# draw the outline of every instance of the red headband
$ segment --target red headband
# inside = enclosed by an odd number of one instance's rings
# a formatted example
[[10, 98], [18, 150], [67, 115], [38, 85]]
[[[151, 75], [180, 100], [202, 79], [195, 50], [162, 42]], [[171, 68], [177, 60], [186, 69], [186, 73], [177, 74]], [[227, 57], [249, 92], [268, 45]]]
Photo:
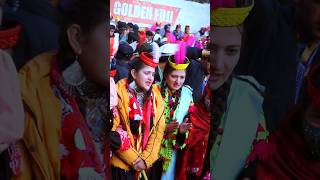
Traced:
[[144, 64], [145, 64], [154, 68], [157, 67], [158, 63], [156, 62], [154, 62], [153, 57], [150, 53], [142, 52], [140, 55], [140, 60], [144, 62]]
[[115, 77], [117, 71], [115, 70], [111, 70], [109, 73], [110, 78], [111, 77]]
[[310, 74], [307, 79], [307, 82], [308, 94], [312, 101], [316, 106], [320, 107], [320, 89], [316, 88], [313, 83], [314, 78], [317, 74], [318, 76], [320, 72], [320, 65], [318, 65], [314, 67], [310, 73]]

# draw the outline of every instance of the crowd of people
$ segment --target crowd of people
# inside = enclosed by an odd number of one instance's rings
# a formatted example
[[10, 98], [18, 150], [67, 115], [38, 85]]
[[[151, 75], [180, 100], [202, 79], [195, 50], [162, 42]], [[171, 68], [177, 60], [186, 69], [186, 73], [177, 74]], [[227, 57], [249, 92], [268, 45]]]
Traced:
[[144, 28], [132, 22], [125, 22], [118, 17], [109, 17], [108, 4], [105, 0], [31, 0], [0, 0], [0, 120], [0, 179], [67, 179], [96, 180], [109, 179], [132, 180], [136, 179], [153, 180], [207, 180], [260, 179], [264, 180], [287, 179], [320, 179], [320, 20], [320, 3], [315, 0], [215, 0], [210, 3], [211, 17], [210, 26], [199, 28], [199, 32], [190, 32], [190, 25], [172, 25], [159, 22]]
[[[189, 34], [189, 26], [185, 26], [185, 32], [181, 32], [181, 25], [177, 25], [173, 32], [169, 24], [163, 26], [159, 23], [137, 32], [138, 46], [133, 47], [130, 40], [130, 29], [127, 37], [119, 31], [119, 35], [110, 35], [111, 39], [119, 37], [118, 50], [114, 57], [110, 56], [112, 73], [116, 84], [112, 83], [114, 105], [113, 133], [122, 135], [115, 140], [128, 143], [118, 143], [135, 149], [135, 156], [128, 154], [129, 150], [120, 146], [113, 150], [111, 165], [111, 177], [115, 179], [135, 179], [139, 178], [152, 179], [279, 179], [293, 179], [316, 179], [320, 177], [316, 169], [319, 164], [318, 154], [319, 150], [319, 108], [316, 104], [319, 98], [319, 85], [317, 80], [319, 72], [318, 48], [320, 39], [318, 35], [319, 5], [313, 0], [292, 2], [259, 0], [253, 1], [230, 1], [211, 1], [211, 21], [210, 34], [202, 38], [207, 29], [203, 28], [196, 34]], [[119, 66], [123, 64], [118, 55], [125, 51], [125, 44], [132, 47], [131, 54], [138, 53], [126, 59], [125, 74]], [[125, 23], [117, 20], [118, 24], [111, 25], [115, 30], [119, 30]], [[122, 159], [128, 165], [132, 164], [131, 168], [120, 165], [115, 159]], [[156, 115], [159, 110], [163, 112], [163, 123]], [[155, 134], [148, 136], [149, 131], [156, 130]], [[210, 57], [204, 55], [207, 51], [212, 53]], [[163, 98], [163, 108], [160, 102], [159, 96]], [[118, 78], [117, 73], [126, 75]], [[290, 159], [294, 159], [296, 163], [290, 163]], [[300, 171], [299, 164], [304, 166]], [[127, 23], [128, 28], [133, 24]], [[157, 103], [151, 105], [150, 101]], [[130, 162], [129, 157], [134, 157]]]
[[[114, 116], [111, 140], [111, 144], [115, 144], [111, 160], [111, 179], [133, 179], [146, 177], [150, 179], [175, 179], [186, 174], [177, 174], [177, 168], [186, 171], [189, 166], [189, 162], [182, 168], [179, 158], [181, 158], [180, 154], [184, 153], [188, 142], [199, 134], [191, 131], [192, 121], [196, 121], [191, 114], [195, 112], [195, 101], [200, 102], [205, 91], [210, 74], [209, 69], [210, 65], [208, 60], [210, 56], [209, 46], [210, 42], [209, 28], [202, 27], [197, 33], [191, 33], [189, 24], [184, 27], [186, 31], [182, 32], [180, 23], [172, 32], [170, 23], [163, 26], [158, 22], [150, 27], [140, 27], [130, 22], [122, 22], [117, 17], [111, 18], [110, 31], [110, 62], [111, 66], [110, 77], [110, 86], [111, 108]], [[204, 177], [209, 178], [209, 165], [204, 171]], [[209, 132], [208, 130], [201, 139], [205, 139]], [[206, 122], [209, 129], [209, 115], [208, 115]], [[199, 110], [204, 110], [202, 106]]]

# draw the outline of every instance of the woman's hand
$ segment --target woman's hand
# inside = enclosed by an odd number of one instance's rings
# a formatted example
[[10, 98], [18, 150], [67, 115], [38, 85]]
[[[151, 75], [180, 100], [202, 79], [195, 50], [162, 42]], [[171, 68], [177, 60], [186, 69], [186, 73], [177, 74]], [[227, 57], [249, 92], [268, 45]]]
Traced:
[[135, 171], [139, 171], [139, 172], [146, 169], [146, 165], [144, 161], [139, 157], [138, 159], [133, 162], [133, 168]]
[[170, 123], [166, 125], [166, 128], [165, 133], [170, 133], [176, 131], [179, 126], [178, 122], [176, 121], [178, 120], [175, 120]]
[[184, 134], [186, 132], [192, 127], [192, 123], [187, 123], [189, 119], [187, 118], [185, 118], [183, 122], [180, 124], [179, 128], [179, 132], [180, 134]]

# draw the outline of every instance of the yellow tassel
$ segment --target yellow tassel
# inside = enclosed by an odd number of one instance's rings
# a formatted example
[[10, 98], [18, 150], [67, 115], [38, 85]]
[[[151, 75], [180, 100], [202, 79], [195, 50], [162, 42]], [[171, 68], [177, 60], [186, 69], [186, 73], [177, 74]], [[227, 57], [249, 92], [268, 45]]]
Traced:
[[[141, 155], [142, 151], [142, 149], [140, 145], [142, 143], [140, 143], [142, 140], [142, 133], [141, 126], [140, 124], [139, 131], [139, 136], [136, 147], [137, 147], [137, 152], [134, 148], [133, 150], [137, 153]], [[145, 180], [148, 180], [148, 178], [144, 169], [142, 172], [141, 170], [139, 177], [140, 177], [142, 173], [142, 175]]]

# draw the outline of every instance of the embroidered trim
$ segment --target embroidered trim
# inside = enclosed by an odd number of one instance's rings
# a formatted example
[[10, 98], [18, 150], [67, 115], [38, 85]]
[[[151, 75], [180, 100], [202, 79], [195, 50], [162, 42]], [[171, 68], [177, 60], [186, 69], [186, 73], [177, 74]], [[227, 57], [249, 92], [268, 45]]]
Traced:
[[122, 129], [123, 128], [118, 128], [116, 131], [119, 133], [121, 142], [120, 149], [118, 150], [123, 151], [125, 151], [129, 149], [130, 147], [130, 140], [127, 132]]
[[[176, 150], [185, 148], [188, 140], [189, 135], [189, 131], [188, 130], [185, 134], [185, 140], [183, 144], [179, 146], [176, 141], [177, 136], [178, 132], [178, 128], [176, 131], [168, 134], [165, 134], [162, 141], [162, 145], [160, 151], [160, 155], [163, 161], [163, 171], [168, 171], [171, 159], [172, 159], [173, 153]], [[163, 87], [166, 89], [164, 90], [165, 112], [166, 124], [168, 124], [173, 121], [176, 117], [177, 111], [179, 109], [181, 92], [180, 90], [175, 93], [177, 94], [169, 95], [169, 91], [167, 87]], [[194, 109], [192, 108], [188, 111], [193, 111]]]

